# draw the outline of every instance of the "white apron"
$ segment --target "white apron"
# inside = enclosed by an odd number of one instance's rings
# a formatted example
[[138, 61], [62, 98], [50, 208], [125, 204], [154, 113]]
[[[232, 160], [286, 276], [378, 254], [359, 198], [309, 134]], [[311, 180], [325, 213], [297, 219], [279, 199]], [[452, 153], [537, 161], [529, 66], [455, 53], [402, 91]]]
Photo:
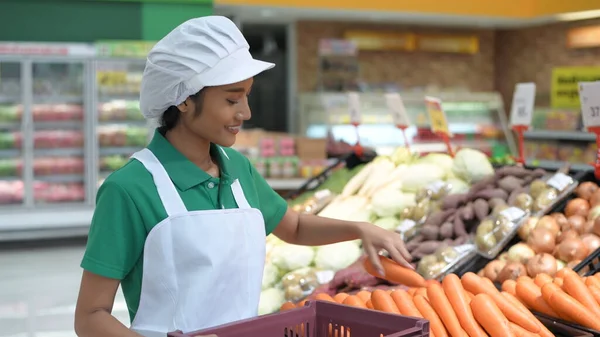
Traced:
[[[251, 208], [237, 179], [230, 185], [238, 208], [201, 211], [188, 211], [164, 168], [150, 150], [144, 149], [131, 156], [140, 161], [152, 175], [160, 197], [168, 216], [151, 230], [145, 242], [143, 258], [143, 276], [139, 308], [130, 328], [145, 337], [165, 337], [167, 332], [179, 330], [187, 332], [211, 327], [257, 316], [265, 257], [265, 235], [264, 220], [259, 210]], [[226, 153], [221, 149], [227, 159]]]

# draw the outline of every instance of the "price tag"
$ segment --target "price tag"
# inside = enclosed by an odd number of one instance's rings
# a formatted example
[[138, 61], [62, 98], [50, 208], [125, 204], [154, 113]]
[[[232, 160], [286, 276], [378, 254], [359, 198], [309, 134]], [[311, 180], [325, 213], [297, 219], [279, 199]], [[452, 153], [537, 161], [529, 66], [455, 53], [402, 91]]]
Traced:
[[457, 246], [456, 247], [455, 245], [454, 250], [458, 252], [459, 255], [463, 255], [464, 254], [472, 251], [475, 250], [475, 245], [471, 244], [465, 244]]
[[399, 126], [406, 126], [410, 125], [410, 121], [401, 97], [398, 93], [386, 93], [385, 96], [387, 106], [391, 113], [394, 125]]
[[445, 112], [442, 107], [442, 103], [441, 100], [433, 97], [425, 97], [427, 111], [428, 113], [432, 131], [447, 134], [445, 135], [451, 136], [448, 126], [447, 118]]
[[335, 275], [335, 273], [334, 271], [326, 270], [324, 271], [319, 271], [315, 273], [317, 278], [317, 280], [322, 286], [322, 284], [326, 284], [332, 281]]
[[416, 226], [417, 225], [415, 221], [408, 219], [404, 219], [406, 220], [402, 220], [395, 230], [398, 233], [404, 233], [410, 230]]
[[572, 178], [564, 173], [559, 172], [555, 174], [545, 183], [550, 186], [558, 190], [558, 191], [562, 191], [574, 182]]
[[595, 127], [600, 127], [600, 82], [580, 82], [579, 85], [579, 93], [581, 105], [583, 121], [584, 127], [588, 128]]
[[360, 97], [358, 93], [354, 92], [349, 92], [348, 95], [348, 106], [350, 118], [350, 122], [353, 124], [360, 124], [361, 122], [360, 101]]
[[516, 85], [513, 97], [510, 119], [511, 126], [521, 125], [530, 126], [532, 120], [534, 108], [536, 91], [536, 83], [520, 83]]
[[526, 213], [521, 209], [517, 207], [510, 207], [500, 212], [500, 215], [508, 219], [509, 221], [514, 222], [524, 217]]

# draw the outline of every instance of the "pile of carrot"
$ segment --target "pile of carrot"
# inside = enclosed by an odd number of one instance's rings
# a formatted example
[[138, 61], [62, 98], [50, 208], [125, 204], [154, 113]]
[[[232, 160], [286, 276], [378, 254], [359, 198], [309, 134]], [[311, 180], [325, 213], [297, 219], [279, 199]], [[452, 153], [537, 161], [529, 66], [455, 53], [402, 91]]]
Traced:
[[[437, 281], [427, 281], [424, 287], [411, 288], [407, 291], [398, 289], [388, 291], [376, 290], [372, 292], [361, 291], [354, 295], [339, 293], [333, 297], [326, 294], [320, 294], [316, 296], [316, 300], [328, 301], [360, 308], [366, 308], [384, 312], [427, 319], [430, 323], [430, 335], [437, 337], [483, 337], [487, 336], [498, 337], [545, 337], [554, 336], [518, 299], [509, 293], [500, 291], [491, 283], [473, 273], [467, 273], [461, 278], [454, 274], [447, 275], [441, 283]], [[287, 303], [282, 306], [282, 311], [297, 307], [292, 303]], [[297, 305], [303, 306], [304, 302]]]
[[552, 317], [562, 319], [592, 329], [600, 331], [600, 274], [586, 277], [582, 277], [571, 269], [563, 268], [553, 276], [545, 274], [538, 274], [534, 279], [523, 275], [516, 280], [507, 280], [502, 285], [502, 291], [513, 296], [529, 309], [545, 314]]

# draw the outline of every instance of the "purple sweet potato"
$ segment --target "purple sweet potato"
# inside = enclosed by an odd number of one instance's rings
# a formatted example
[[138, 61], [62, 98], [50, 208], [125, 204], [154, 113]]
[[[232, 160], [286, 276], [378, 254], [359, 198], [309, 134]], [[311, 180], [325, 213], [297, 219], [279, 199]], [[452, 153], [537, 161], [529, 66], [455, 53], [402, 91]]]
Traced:
[[488, 202], [483, 199], [479, 198], [480, 199], [476, 199], [473, 203], [473, 207], [475, 215], [476, 218], [480, 221], [481, 221], [487, 217], [489, 213], [490, 209], [490, 204], [489, 206]]
[[532, 172], [531, 171], [523, 167], [519, 166], [504, 166], [496, 171], [496, 175], [501, 178], [508, 176], [513, 176], [517, 178], [523, 178], [530, 174]]
[[507, 176], [498, 181], [498, 186], [502, 189], [508, 193], [510, 193], [514, 190], [521, 187], [523, 184], [523, 180], [513, 176]]
[[461, 236], [468, 235], [466, 229], [465, 224], [461, 218], [462, 217], [456, 217], [454, 220], [454, 232], [456, 236]]
[[442, 203], [442, 209], [447, 210], [453, 209], [451, 210], [453, 210], [457, 208], [461, 205], [466, 201], [466, 194], [453, 194], [447, 196], [443, 198]]
[[451, 221], [446, 221], [441, 227], [440, 225], [439, 235], [441, 239], [453, 238], [454, 234], [454, 225]]
[[447, 209], [449, 210], [444, 210], [435, 212], [429, 215], [426, 220], [424, 224], [424, 226], [425, 226], [429, 225], [438, 227], [444, 222], [445, 222], [448, 217], [452, 215], [456, 211], [453, 209]]
[[508, 199], [508, 193], [502, 189], [498, 188], [496, 189], [486, 190], [478, 192], [474, 196], [475, 199], [481, 198], [485, 200], [489, 200], [493, 198], [498, 198], [506, 200]]
[[415, 250], [424, 240], [424, 236], [422, 235], [417, 235], [407, 242], [406, 242], [405, 246], [408, 251], [411, 252]]
[[474, 211], [473, 204], [474, 203], [470, 202], [468, 203], [460, 209], [460, 214], [461, 212], [462, 219], [468, 221], [473, 219], [475, 215]]
[[423, 235], [424, 239], [427, 240], [433, 240], [437, 239], [440, 229], [440, 227], [431, 225], [425, 225], [420, 229], [420, 234]]

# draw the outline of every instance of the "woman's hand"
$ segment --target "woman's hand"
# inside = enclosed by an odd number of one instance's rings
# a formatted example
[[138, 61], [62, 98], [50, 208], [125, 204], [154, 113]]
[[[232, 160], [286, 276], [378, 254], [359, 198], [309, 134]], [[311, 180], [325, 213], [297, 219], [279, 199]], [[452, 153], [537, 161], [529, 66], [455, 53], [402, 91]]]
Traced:
[[384, 269], [381, 264], [378, 256], [380, 251], [383, 250], [387, 251], [392, 259], [398, 263], [410, 269], [414, 269], [409, 262], [413, 259], [405, 247], [404, 242], [399, 234], [384, 229], [369, 223], [358, 223], [357, 226], [358, 233], [362, 242], [363, 248], [367, 254], [371, 262], [382, 276], [384, 276]]

